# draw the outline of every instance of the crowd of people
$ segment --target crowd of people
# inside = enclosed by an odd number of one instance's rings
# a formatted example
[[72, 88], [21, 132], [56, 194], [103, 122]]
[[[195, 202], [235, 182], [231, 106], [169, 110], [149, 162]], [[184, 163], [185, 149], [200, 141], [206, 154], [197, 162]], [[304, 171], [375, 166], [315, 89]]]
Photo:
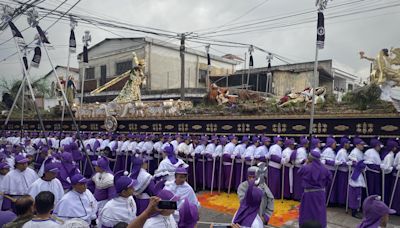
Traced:
[[[226, 136], [191, 136], [187, 135], [115, 133], [97, 132], [76, 134], [69, 132], [10, 132], [2, 132], [0, 146], [0, 224], [4, 227], [76, 227], [77, 223], [84, 227], [194, 227], [199, 220], [199, 204], [195, 191], [237, 191], [240, 205], [231, 223], [235, 227], [262, 227], [269, 222], [274, 210], [274, 199], [291, 199], [301, 201], [299, 222], [301, 227], [307, 227], [309, 223], [315, 222], [321, 227], [326, 227], [326, 205], [342, 206], [350, 209], [353, 217], [363, 218], [359, 227], [374, 227], [387, 222], [387, 214], [400, 213], [400, 186], [399, 180], [400, 160], [398, 139], [387, 139], [385, 145], [377, 138], [372, 138], [368, 145], [361, 139], [344, 137], [337, 139], [328, 136], [323, 144], [320, 139], [301, 137], [297, 139], [277, 136], [271, 138], [263, 135], [241, 136], [230, 135]], [[162, 210], [157, 206], [160, 201], [176, 202], [176, 208]]]

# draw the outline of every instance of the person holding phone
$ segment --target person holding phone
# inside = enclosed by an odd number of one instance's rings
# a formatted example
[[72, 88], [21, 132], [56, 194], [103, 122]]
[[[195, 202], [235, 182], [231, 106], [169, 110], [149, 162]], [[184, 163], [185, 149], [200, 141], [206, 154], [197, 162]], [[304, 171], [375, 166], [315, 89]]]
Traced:
[[[162, 228], [177, 228], [178, 226], [176, 222], [173, 217], [174, 212], [177, 208], [177, 203], [175, 203], [180, 199], [171, 192], [163, 188], [157, 195], [157, 197], [162, 200], [158, 202], [157, 209], [152, 209], [150, 213], [145, 212], [149, 217], [144, 224], [142, 228], [155, 228], [153, 227]], [[129, 224], [131, 225], [127, 227], [142, 227], [140, 226], [136, 226]], [[138, 218], [141, 220], [143, 218]]]

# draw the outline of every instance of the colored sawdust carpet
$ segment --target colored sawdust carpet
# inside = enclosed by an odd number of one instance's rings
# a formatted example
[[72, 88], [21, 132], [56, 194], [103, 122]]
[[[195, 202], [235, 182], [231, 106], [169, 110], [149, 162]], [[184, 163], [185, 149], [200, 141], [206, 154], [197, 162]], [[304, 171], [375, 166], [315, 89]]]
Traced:
[[[198, 197], [202, 207], [224, 213], [229, 214], [233, 216], [239, 207], [240, 203], [237, 194], [217, 193], [212, 194], [208, 193], [199, 193], [197, 197]], [[271, 218], [270, 217], [269, 225], [279, 227], [284, 225], [294, 220], [298, 219], [299, 213], [299, 207], [300, 203], [296, 201], [288, 200], [275, 200], [274, 207], [274, 212]]]

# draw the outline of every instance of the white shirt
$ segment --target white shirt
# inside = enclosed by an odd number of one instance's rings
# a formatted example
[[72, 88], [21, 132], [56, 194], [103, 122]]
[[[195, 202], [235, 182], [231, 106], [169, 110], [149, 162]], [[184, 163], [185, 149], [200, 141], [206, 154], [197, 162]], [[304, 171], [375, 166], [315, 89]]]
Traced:
[[155, 146], [153, 146], [156, 151], [160, 153], [162, 152], [162, 147], [163, 145], [162, 141], [158, 141], [153, 145]]
[[174, 152], [178, 153], [177, 152], [177, 150], [179, 143], [177, 140], [173, 140], [172, 142], [171, 140], [171, 144], [174, 148]]
[[265, 157], [268, 153], [268, 148], [264, 145], [260, 145], [262, 146], [258, 146], [255, 150], [254, 155], [255, 158]]
[[230, 154], [231, 156], [234, 152], [235, 148], [236, 147], [234, 143], [231, 142], [226, 145], [225, 146], [223, 151], [225, 151], [222, 153], [226, 154]]
[[182, 153], [189, 154], [189, 145], [188, 145], [184, 142], [183, 142], [179, 144], [177, 150], [177, 152]]
[[224, 146], [222, 145], [218, 145], [217, 147], [216, 145], [215, 151], [213, 155], [213, 157], [222, 156], [224, 148]]
[[100, 147], [101, 150], [103, 150], [107, 147], [110, 142], [110, 140], [108, 139], [106, 139], [102, 141]]
[[22, 228], [55, 228], [62, 227], [60, 222], [57, 221], [52, 219], [42, 220], [36, 220], [32, 219], [23, 225]]
[[336, 157], [336, 155], [332, 148], [331, 147], [327, 147], [322, 153], [321, 156], [321, 160], [323, 161], [327, 161], [327, 160], [331, 161], [335, 161]]
[[[349, 160], [347, 150], [345, 148], [341, 148], [337, 153], [336, 155], [335, 162], [335, 163], [344, 164], [342, 163], [347, 163]], [[345, 172], [348, 172], [348, 167], [339, 166], [338, 170]]]
[[391, 173], [393, 169], [394, 159], [394, 154], [391, 150], [385, 157], [383, 160], [381, 165], [380, 165], [383, 170], [384, 170], [385, 174]]
[[293, 151], [290, 147], [286, 147], [282, 152], [282, 158], [284, 159], [285, 163], [288, 163], [290, 160], [291, 154], [292, 154], [294, 150]]
[[63, 196], [56, 206], [54, 212], [55, 215], [64, 220], [75, 218], [79, 218], [89, 223], [93, 220], [97, 218], [96, 214], [97, 212], [98, 206], [97, 202], [92, 193], [88, 190], [81, 194], [75, 191], [76, 190], [71, 190]]
[[247, 146], [247, 145], [243, 143], [238, 145], [237, 145], [234, 150], [234, 152], [233, 152], [235, 156], [240, 155], [242, 158], [244, 154]]
[[254, 156], [255, 154], [256, 147], [255, 145], [251, 145], [249, 146], [245, 149], [243, 156], [245, 157], [252, 158], [256, 157]]
[[123, 142], [121, 147], [120, 152], [127, 152], [128, 151], [128, 147], [130, 143], [130, 141], [126, 140], [128, 141], [125, 141]]
[[393, 167], [397, 169], [396, 167], [400, 166], [400, 153], [399, 151], [396, 155], [394, 160]]
[[117, 223], [122, 222], [131, 223], [136, 217], [136, 213], [137, 209], [136, 204], [132, 196], [126, 198], [119, 196], [114, 198], [107, 202], [102, 210], [99, 215], [99, 221], [100, 223], [98, 227], [102, 225], [109, 227], [114, 227]]
[[159, 214], [159, 215], [149, 218], [145, 223], [143, 227], [144, 228], [178, 228], [178, 226], [172, 215], [168, 216], [163, 216]]
[[301, 165], [307, 158], [307, 152], [305, 147], [299, 147], [297, 150], [296, 158], [295, 163], [297, 165]]
[[136, 152], [137, 142], [135, 141], [130, 141], [130, 142], [127, 149], [129, 150], [127, 151]]
[[186, 182], [185, 183], [181, 185], [178, 185], [174, 182], [176, 181], [169, 181], [165, 183], [165, 185], [164, 189], [168, 190], [173, 193], [175, 195], [180, 197], [178, 203], [178, 210], [183, 204], [185, 199], [189, 199], [187, 200], [192, 204], [197, 205], [195, 206], [200, 207], [200, 204], [192, 187]]
[[275, 155], [281, 157], [282, 157], [282, 150], [281, 146], [277, 145], [279, 144], [275, 144], [271, 146], [269, 152], [270, 152], [270, 156]]
[[62, 198], [64, 194], [64, 190], [62, 185], [60, 181], [56, 178], [50, 181], [46, 181], [41, 178], [39, 178], [32, 184], [28, 190], [28, 194], [32, 196], [32, 198], [35, 198], [40, 192], [45, 191], [49, 191], [53, 193], [55, 197], [55, 199], [54, 204], [58, 204], [56, 203]]
[[216, 145], [214, 143], [210, 143], [206, 146], [205, 151], [206, 154], [211, 154], [211, 155], [215, 153]]
[[379, 153], [373, 148], [371, 148], [366, 151], [364, 155], [365, 164], [371, 164], [380, 165], [382, 162]]
[[[348, 156], [349, 160], [356, 162], [356, 163], [364, 159], [364, 155], [358, 148], [354, 148]], [[366, 187], [365, 180], [363, 174], [360, 174], [357, 180], [355, 181], [350, 178], [349, 185], [353, 187]]]
[[13, 170], [8, 173], [4, 178], [0, 187], [0, 192], [3, 192], [12, 195], [23, 195], [28, 193], [28, 190], [31, 185], [39, 178], [35, 171], [28, 167], [25, 171], [21, 172], [20, 170], [16, 169]]
[[[146, 153], [148, 154], [152, 154], [153, 150], [154, 144], [153, 142], [149, 140], [149, 141], [144, 142], [144, 144], [142, 146], [141, 151]], [[176, 147], [175, 150], [177, 149]]]
[[194, 153], [197, 154], [203, 154], [205, 151], [205, 145], [201, 144], [199, 144], [199, 146], [198, 144], [194, 150]]
[[166, 176], [167, 174], [167, 180], [175, 180], [175, 176], [174, 178], [176, 168], [177, 168], [182, 165], [185, 169], [186, 168], [189, 166], [181, 159], [177, 158], [177, 163], [173, 164], [170, 161], [168, 157], [165, 157], [160, 163], [158, 168], [157, 169], [154, 174], [155, 177]]

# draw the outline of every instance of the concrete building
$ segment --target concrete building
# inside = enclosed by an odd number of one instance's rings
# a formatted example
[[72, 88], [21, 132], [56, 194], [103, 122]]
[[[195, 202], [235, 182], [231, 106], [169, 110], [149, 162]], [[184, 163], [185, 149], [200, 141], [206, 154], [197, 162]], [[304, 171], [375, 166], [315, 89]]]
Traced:
[[[82, 57], [82, 52], [78, 55], [80, 75], [85, 72], [84, 90], [85, 94], [85, 101], [104, 101], [113, 99], [123, 87], [127, 79], [123, 80], [100, 93], [96, 95], [90, 95], [90, 91], [93, 90], [132, 68], [132, 52], [136, 53], [139, 59], [144, 59], [146, 66], [144, 72], [147, 78], [146, 84], [142, 89], [143, 99], [146, 99], [146, 94], [155, 94], [155, 91], [161, 91], [158, 93], [168, 93], [164, 90], [177, 90], [181, 83], [180, 46], [163, 41], [146, 37], [140, 37], [138, 38], [108, 38], [89, 48], [88, 53], [89, 59], [89, 63], [85, 64], [81, 61]], [[185, 62], [185, 87], [193, 89], [205, 88], [205, 81], [207, 73], [207, 56], [205, 52], [200, 52], [186, 47]], [[221, 75], [232, 74], [235, 70], [238, 61], [211, 55], [211, 61], [212, 65], [211, 70], [211, 75]]]
[[[233, 74], [224, 76], [212, 76], [211, 81], [216, 82], [218, 86], [231, 87], [248, 87], [252, 90], [269, 93], [278, 96], [284, 96], [289, 91], [302, 91], [311, 85], [313, 77], [314, 62], [304, 62], [306, 63], [301, 63], [273, 66], [270, 68], [265, 67], [259, 68], [240, 70]], [[327, 94], [339, 95], [335, 92], [335, 88], [343, 89], [346, 92], [353, 89], [356, 85], [357, 77], [340, 69], [333, 67], [332, 60], [319, 61], [318, 69], [319, 75], [317, 82], [318, 86], [323, 86], [327, 88]], [[247, 86], [247, 76], [250, 72], [249, 84]]]

